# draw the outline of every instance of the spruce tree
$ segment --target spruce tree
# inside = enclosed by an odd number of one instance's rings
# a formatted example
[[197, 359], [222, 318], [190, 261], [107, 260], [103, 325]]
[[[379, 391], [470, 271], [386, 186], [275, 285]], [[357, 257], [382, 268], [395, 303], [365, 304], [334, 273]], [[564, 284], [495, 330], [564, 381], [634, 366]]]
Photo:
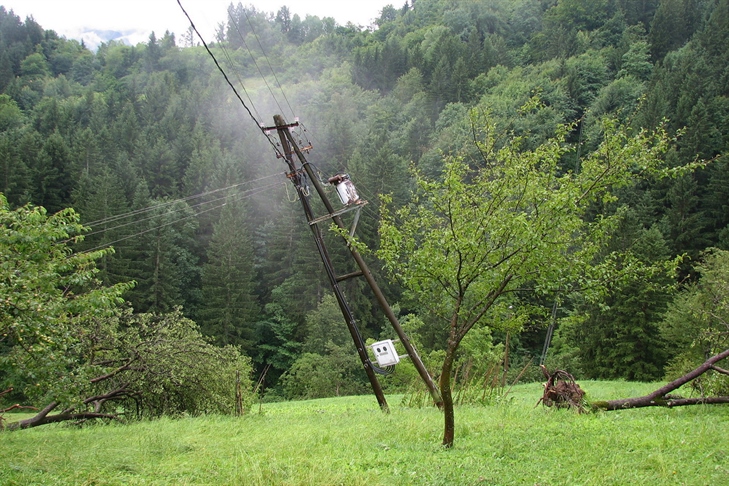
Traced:
[[246, 206], [240, 202], [230, 201], [222, 209], [220, 218], [213, 228], [213, 232], [207, 252], [207, 261], [202, 268], [202, 291], [203, 301], [199, 314], [199, 323], [203, 331], [214, 338], [216, 342], [222, 345], [232, 344], [242, 346], [245, 352], [250, 354], [253, 348], [255, 324], [258, 319], [259, 307], [255, 293], [255, 275], [252, 236], [246, 221]]

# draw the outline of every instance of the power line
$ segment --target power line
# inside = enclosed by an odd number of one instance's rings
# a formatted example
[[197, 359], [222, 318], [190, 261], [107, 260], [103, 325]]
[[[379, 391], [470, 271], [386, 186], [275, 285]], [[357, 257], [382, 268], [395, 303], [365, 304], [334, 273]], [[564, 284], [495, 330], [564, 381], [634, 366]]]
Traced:
[[[278, 101], [255, 58], [240, 30], [238, 24], [232, 16], [231, 7], [228, 8], [228, 17], [243, 45], [247, 51], [257, 70], [269, 91], [274, 101], [281, 112], [284, 112]], [[249, 17], [244, 6], [243, 8], [243, 12], [249, 25], [254, 33]], [[264, 58], [265, 56], [265, 52], [263, 52]]]
[[[295, 117], [295, 113], [287, 97], [283, 88], [276, 75], [275, 71], [272, 66], [270, 61], [260, 40], [249, 17], [246, 8], [243, 11], [248, 23], [265, 59], [277, 85], [290, 111], [292, 116]], [[283, 113], [283, 110], [278, 103], [278, 102], [273, 94], [273, 92], [269, 87], [269, 90], [276, 101], [277, 105]], [[261, 76], [265, 79], [265, 78], [261, 72]], [[255, 67], [258, 67], [257, 62]], [[267, 81], [266, 83], [267, 87], [268, 85]], [[260, 68], [259, 71], [260, 74]]]
[[279, 174], [271, 174], [273, 175], [266, 176], [256, 179], [235, 184], [225, 187], [208, 191], [201, 193], [169, 201], [152, 206], [110, 216], [109, 217], [89, 222], [84, 222], [83, 224], [90, 227], [101, 224], [109, 223], [144, 213], [162, 207], [175, 204], [179, 202], [183, 202], [235, 188], [243, 185], [255, 183], [272, 177], [279, 176]]
[[[160, 217], [158, 213], [144, 218], [135, 220], [108, 228], [101, 229], [85, 234], [85, 236], [89, 236], [115, 230], [121, 228], [131, 225], [140, 223]], [[178, 212], [188, 208], [195, 208], [206, 204], [210, 204], [236, 196], [238, 194], [233, 194], [220, 197], [212, 200], [204, 201], [198, 203], [190, 206], [185, 206], [171, 212]], [[179, 199], [174, 201], [152, 206], [144, 210], [147, 212], [156, 210], [178, 203], [185, 202], [185, 199]], [[278, 182], [246, 191], [247, 192], [256, 191], [252, 194], [257, 194], [262, 189], [275, 186], [283, 182]], [[235, 187], [231, 185], [228, 189]], [[214, 193], [218, 191], [210, 191]]]
[[[230, 80], [225, 72], [218, 62], [215, 56], [212, 52], [187, 12], [182, 5], [181, 0], [177, 0], [178, 4], [190, 23], [191, 27], [195, 32], [218, 69], [223, 76], [225, 80], [251, 118], [259, 129], [263, 132], [260, 121], [259, 122], [245, 103], [233, 84]], [[267, 137], [266, 137], [276, 153], [282, 155], [276, 145]]]
[[[258, 117], [262, 119], [262, 117], [256, 108], [254, 103], [243, 82], [237, 70], [233, 69], [233, 71], [238, 81], [238, 82], [250, 103], [253, 110]], [[222, 43], [218, 43], [220, 48], [231, 67], [235, 68], [235, 63], [227, 49]]]
[[[284, 181], [258, 187], [250, 191], [250, 193], [245, 195], [233, 195], [218, 199], [219, 200], [233, 198], [231, 201], [226, 201], [223, 203], [210, 208], [205, 209], [184, 217], [143, 230], [134, 234], [128, 235], [110, 242], [106, 242], [93, 248], [81, 251], [73, 254], [83, 254], [87, 253], [111, 246], [115, 244], [162, 228], [168, 226], [173, 225], [186, 220], [200, 216], [200, 215], [223, 207], [230, 202], [238, 201], [251, 197], [271, 187], [284, 184]], [[197, 205], [207, 204], [206, 201]], [[122, 226], [128, 226], [126, 224]]]

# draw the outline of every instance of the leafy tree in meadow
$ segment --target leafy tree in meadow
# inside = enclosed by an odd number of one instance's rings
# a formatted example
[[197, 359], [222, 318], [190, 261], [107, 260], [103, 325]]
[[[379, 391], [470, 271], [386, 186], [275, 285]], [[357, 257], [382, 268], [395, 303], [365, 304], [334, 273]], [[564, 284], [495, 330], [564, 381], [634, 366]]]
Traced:
[[[381, 247], [378, 253], [391, 273], [407, 290], [407, 296], [425, 311], [437, 317], [448, 332], [439, 384], [445, 409], [444, 446], [449, 447], [454, 444], [455, 425], [451, 382], [459, 346], [470, 330], [496, 322], [495, 315], [502, 313], [507, 297], [519, 289], [550, 294], [585, 280], [596, 283], [603, 279], [599, 274], [632, 273], [633, 267], [617, 269], [608, 264], [593, 268], [594, 257], [603, 246], [609, 229], [615, 224], [615, 218], [605, 217], [592, 221], [584, 220], [593, 201], [610, 198], [610, 189], [632, 183], [638, 169], [643, 173], [656, 171], [661, 165], [660, 158], [668, 143], [662, 132], [633, 134], [613, 122], [605, 121], [603, 141], [598, 150], [583, 159], [579, 173], [560, 171], [559, 160], [568, 151], [564, 139], [570, 127], [559, 127], [555, 137], [530, 150], [521, 148], [522, 138], [512, 139], [501, 149], [494, 148], [493, 137], [500, 130], [487, 120], [484, 124], [478, 143], [484, 159], [475, 167], [457, 156], [446, 158], [441, 179], [427, 178], [416, 172], [417, 192], [410, 204], [393, 212], [388, 207], [381, 225]], [[524, 111], [538, 110], [540, 106], [533, 101]], [[524, 315], [529, 310], [516, 308], [511, 311], [516, 315]]]
[[[53, 397], [65, 397], [69, 400], [83, 388], [84, 384], [73, 377], [82, 366], [74, 346], [81, 333], [95, 317], [103, 318], [112, 314], [116, 306], [122, 302], [121, 294], [130, 288], [130, 284], [120, 284], [110, 287], [101, 287], [96, 284], [94, 262], [110, 250], [102, 250], [86, 253], [72, 253], [68, 245], [70, 241], [82, 239], [83, 228], [79, 223], [79, 216], [72, 210], [66, 209], [49, 216], [43, 207], [24, 206], [11, 212], [4, 196], [0, 195], [0, 212], [2, 237], [0, 243], [3, 263], [0, 267], [2, 282], [0, 304], [0, 340], [3, 352], [0, 356], [0, 376], [6, 386], [14, 386], [32, 400], [44, 400]], [[16, 380], [8, 382], [9, 375]]]
[[335, 396], [353, 395], [366, 393], [367, 385], [361, 378], [361, 364], [353, 350], [332, 346], [327, 348], [327, 354], [323, 355], [312, 353], [305, 353], [301, 355], [281, 378], [284, 392], [287, 397], [302, 399], [311, 399]]

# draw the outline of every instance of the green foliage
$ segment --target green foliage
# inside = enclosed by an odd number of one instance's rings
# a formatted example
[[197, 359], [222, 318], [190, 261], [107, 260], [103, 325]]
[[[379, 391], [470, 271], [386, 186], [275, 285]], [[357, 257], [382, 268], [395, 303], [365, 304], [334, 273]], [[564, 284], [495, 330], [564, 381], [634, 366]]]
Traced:
[[67, 243], [82, 239], [83, 228], [79, 223], [79, 217], [71, 208], [49, 216], [43, 208], [27, 206], [11, 211], [4, 197], [0, 194], [0, 216], [2, 235], [0, 239], [1, 270], [0, 305], [0, 377], [6, 386], [13, 386], [35, 400], [59, 397], [70, 399], [78, 394], [85, 385], [77, 379], [86, 364], [84, 354], [77, 348], [84, 332], [95, 320], [107, 318], [122, 301], [121, 294], [130, 288], [131, 284], [120, 284], [103, 288], [96, 283], [94, 262], [110, 250], [81, 253], [72, 253]]
[[164, 415], [218, 413], [231, 415], [235, 413], [236, 380], [238, 375], [245, 406], [250, 406], [252, 399], [251, 368], [250, 359], [240, 353], [240, 349], [233, 346], [217, 347], [206, 340], [195, 323], [183, 317], [179, 309], [162, 315], [123, 313], [106, 324], [109, 328], [108, 336], [92, 335], [100, 342], [87, 344], [92, 357], [85, 375], [110, 378], [99, 381], [93, 393], [102, 396], [121, 389], [126, 395], [111, 406], [120, 406], [132, 416], [158, 417]]
[[[710, 357], [727, 348], [729, 333], [729, 252], [715, 249], [705, 253], [700, 264], [695, 267], [699, 277], [698, 281], [688, 286], [670, 305], [661, 326], [662, 333], [674, 355], [667, 370], [667, 379], [674, 379], [697, 367]], [[729, 381], [725, 375], [710, 372], [696, 380], [692, 386], [697, 387], [701, 393], [708, 395], [725, 395], [729, 393]]]
[[200, 272], [193, 248], [195, 244], [194, 235], [197, 224], [193, 210], [183, 201], [179, 200], [168, 203], [161, 201], [151, 201], [145, 197], [143, 185], [140, 185], [140, 200], [132, 207], [143, 208], [148, 207], [148, 216], [140, 221], [134, 231], [139, 234], [126, 256], [132, 259], [127, 275], [133, 277], [137, 283], [136, 287], [128, 294], [128, 298], [137, 312], [165, 313], [184, 303], [188, 303], [188, 310], [196, 304], [195, 289], [199, 287], [198, 281]]
[[[409, 163], [434, 181], [447, 172], [443, 161], [457, 153], [471, 170], [483, 162], [474, 140], [483, 124], [472, 112], [489, 112], [498, 130], [492, 153], [519, 137], [519, 151], [534, 151], [557, 136], [577, 149], [560, 153], [558, 174], [580, 170], [578, 160], [597, 150], [603, 139], [602, 115], [614, 116], [637, 131], [666, 122], [668, 134], [682, 133], [667, 158], [672, 167], [688, 166], [698, 157], [718, 160], [695, 174], [670, 181], [646, 180], [625, 203], [639, 213], [640, 224], [647, 230], [657, 222], [673, 257], [685, 252], [695, 259], [706, 246], [729, 246], [726, 163], [729, 111], [725, 83], [729, 49], [728, 3], [687, 0], [606, 1], [562, 0], [544, 3], [533, 0], [420, 0], [381, 10], [374, 29], [281, 10], [275, 15], [246, 5], [232, 6], [214, 41], [228, 52], [224, 68], [244, 85], [264, 125], [276, 105], [262, 87], [257, 66], [272, 66], [289, 107], [307, 126], [300, 136], [314, 146], [310, 161], [323, 173], [348, 172], [368, 203], [359, 222], [358, 241], [378, 250], [379, 194], [392, 193], [394, 206], [405, 204], [415, 186], [406, 169]], [[0, 7], [0, 188], [12, 208], [31, 202], [53, 213], [72, 205], [93, 229], [75, 248], [80, 251], [114, 244], [116, 251], [97, 258], [97, 278], [107, 285], [133, 280], [139, 285], [126, 294], [138, 312], [170, 312], [178, 305], [221, 342], [244, 342], [259, 367], [273, 362], [268, 380], [274, 380], [299, 356], [307, 313], [315, 309], [328, 287], [298, 208], [279, 187], [248, 192], [256, 182], [281, 170], [266, 142], [242, 110], [232, 109], [230, 93], [207, 54], [190, 36], [153, 35], [135, 47], [114, 41], [102, 44], [95, 52]], [[201, 194], [241, 183], [239, 195], [247, 200], [247, 226], [256, 259], [248, 263], [257, 288], [244, 290], [250, 309], [272, 307], [262, 318], [246, 317], [246, 324], [211, 326], [202, 320], [221, 322], [218, 302], [226, 277], [218, 260], [221, 227], [213, 234], [223, 193]], [[359, 280], [343, 284], [365, 335], [377, 336], [383, 326]], [[425, 322], [421, 339], [428, 352], [444, 342], [447, 329], [414, 305], [406, 309]], [[387, 282], [382, 288], [392, 301], [402, 300], [402, 282]], [[540, 331], [532, 316], [526, 341], [536, 349]], [[537, 93], [544, 103], [542, 109], [525, 111], [520, 108]], [[589, 216], [597, 221], [614, 206], [595, 205]], [[370, 262], [375, 278], [383, 282], [380, 262]], [[237, 334], [257, 320], [255, 336]], [[334, 263], [348, 262], [346, 252], [334, 251]], [[138, 211], [122, 223], [111, 220], [131, 211]], [[691, 261], [685, 260], [681, 276], [692, 273]], [[554, 128], [577, 121], [561, 135]]]
[[563, 324], [560, 333], [567, 341], [565, 351], [577, 348], [577, 369], [568, 370], [579, 377], [594, 378], [622, 378], [630, 380], [647, 381], [658, 379], [662, 376], [667, 355], [658, 325], [672, 293], [676, 263], [669, 258], [668, 246], [656, 226], [646, 229], [642, 228], [636, 220], [636, 213], [624, 209], [618, 212], [622, 220], [612, 233], [609, 250], [618, 254], [613, 263], [624, 269], [631, 268], [622, 278], [612, 281], [605, 295], [598, 303], [577, 305], [573, 315]]
[[337, 346], [328, 342], [323, 354], [304, 353], [296, 360], [288, 371], [281, 378], [283, 389], [286, 397], [292, 399], [308, 399], [335, 396], [356, 395], [366, 393], [367, 385], [362, 376], [361, 370], [362, 366], [357, 355], [351, 345], [347, 346]]
[[200, 313], [200, 325], [207, 335], [213, 336], [220, 345], [230, 344], [242, 347], [250, 355], [253, 348], [255, 323], [258, 319], [258, 305], [254, 290], [253, 248], [251, 235], [246, 225], [246, 209], [244, 205], [231, 202], [222, 209], [220, 220], [215, 224], [208, 251], [208, 261], [202, 268], [203, 303]]
[[558, 136], [534, 150], [520, 150], [521, 139], [514, 140], [500, 150], [494, 147], [496, 127], [490, 124], [483, 128], [485, 140], [478, 143], [484, 158], [477, 167], [471, 168], [457, 156], [447, 160], [442, 180], [428, 179], [416, 172], [419, 190], [413, 203], [393, 213], [386, 212], [381, 228], [383, 244], [379, 254], [385, 261], [388, 268], [408, 289], [412, 298], [446, 323], [454, 318], [463, 322], [458, 329], [466, 331], [480, 320], [491, 307], [491, 297], [526, 284], [543, 292], [570, 283], [572, 272], [584, 274], [612, 222], [611, 217], [589, 224], [582, 219], [592, 201], [611, 197], [608, 190], [630, 183], [635, 172], [655, 172], [660, 166], [660, 156], [668, 141], [658, 132], [655, 138], [648, 134], [630, 135], [628, 130], [609, 123], [605, 125], [605, 141], [599, 150], [584, 160], [579, 174], [572, 173], [560, 174], [559, 159], [568, 151], [563, 142], [568, 127], [558, 128]]
[[292, 399], [306, 399], [358, 394], [367, 392], [366, 382], [362, 373], [362, 364], [352, 344], [352, 338], [334, 295], [327, 293], [316, 309], [307, 313], [304, 327], [305, 337], [301, 348], [302, 352], [283, 376], [281, 381], [285, 397]]
[[[499, 330], [501, 321], [513, 325], [502, 330], [519, 332], [529, 311], [526, 306], [514, 308], [511, 313], [522, 318], [499, 319], [513, 291], [528, 290], [543, 295], [573, 287], [607, 288], [609, 275], [628, 278], [644, 268], [639, 262], [624, 266], [616, 265], [617, 252], [596, 268], [594, 263], [617, 219], [609, 216], [590, 221], [586, 218], [593, 203], [614, 201], [611, 191], [630, 184], [642, 174], [657, 174], [662, 168], [661, 157], [669, 144], [664, 132], [634, 134], [610, 119], [605, 121], [603, 142], [597, 150], [582, 160], [579, 173], [561, 171], [560, 160], [569, 151], [564, 142], [569, 126], [556, 127], [557, 136], [531, 150], [522, 146], [522, 138], [507, 140], [501, 149], [496, 144], [498, 128], [486, 119], [477, 144], [482, 160], [472, 164], [457, 155], [446, 160], [441, 178], [435, 179], [413, 172], [419, 188], [410, 204], [393, 213], [389, 208], [384, 209], [380, 231], [382, 243], [378, 252], [391, 275], [403, 284], [408, 298], [439, 320], [438, 325], [449, 330], [440, 378], [440, 390], [444, 400], [446, 424], [443, 445], [452, 446], [454, 430], [451, 380], [458, 347], [472, 328], [481, 323]], [[542, 106], [534, 100], [523, 111], [538, 111]]]
[[326, 348], [330, 343], [340, 347], [345, 346], [351, 342], [351, 337], [341, 311], [334, 295], [327, 292], [319, 304], [316, 309], [311, 311], [306, 315], [305, 324], [305, 337], [303, 345], [303, 351], [306, 352], [320, 354], [326, 354]]
[[279, 377], [288, 370], [300, 355], [302, 344], [297, 339], [297, 323], [291, 320], [278, 303], [272, 302], [265, 306], [264, 318], [256, 324], [256, 332], [257, 342], [255, 347], [256, 351], [253, 357], [256, 363], [265, 370], [265, 366], [271, 366], [266, 375], [268, 379], [265, 384], [276, 384]]
[[115, 413], [122, 411], [131, 416], [213, 412], [233, 413], [235, 409], [235, 376], [240, 371], [242, 389], [250, 390], [250, 361], [235, 347], [218, 348], [207, 342], [202, 336], [196, 324], [182, 316], [179, 310], [164, 315], [132, 314], [131, 310], [119, 311], [122, 292], [131, 288], [133, 284], [119, 284], [103, 288], [96, 279], [95, 261], [112, 250], [73, 254], [68, 243], [82, 240], [78, 214], [68, 208], [49, 217], [44, 209], [27, 206], [11, 212], [4, 198], [0, 197], [2, 226], [0, 317], [0, 386], [15, 388], [34, 404], [64, 413]]

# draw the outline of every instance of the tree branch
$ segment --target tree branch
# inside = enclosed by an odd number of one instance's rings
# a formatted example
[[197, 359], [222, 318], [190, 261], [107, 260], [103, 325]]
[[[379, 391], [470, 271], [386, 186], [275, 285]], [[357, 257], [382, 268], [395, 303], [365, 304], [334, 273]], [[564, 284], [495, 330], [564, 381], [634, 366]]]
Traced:
[[483, 302], [483, 306], [478, 314], [472, 319], [465, 324], [459, 333], [459, 342], [483, 316], [488, 311], [499, 296], [504, 293], [506, 287], [514, 275], [509, 273], [502, 281], [498, 289], [489, 293], [487, 297]]
[[113, 419], [119, 419], [115, 414], [108, 414], [92, 412], [70, 413], [64, 413], [66, 412], [54, 415], [41, 417], [40, 414], [28, 419], [15, 422], [8, 424], [7, 429], [10, 431], [31, 428], [51, 423], [55, 423], [70, 420], [81, 420], [102, 418]]

